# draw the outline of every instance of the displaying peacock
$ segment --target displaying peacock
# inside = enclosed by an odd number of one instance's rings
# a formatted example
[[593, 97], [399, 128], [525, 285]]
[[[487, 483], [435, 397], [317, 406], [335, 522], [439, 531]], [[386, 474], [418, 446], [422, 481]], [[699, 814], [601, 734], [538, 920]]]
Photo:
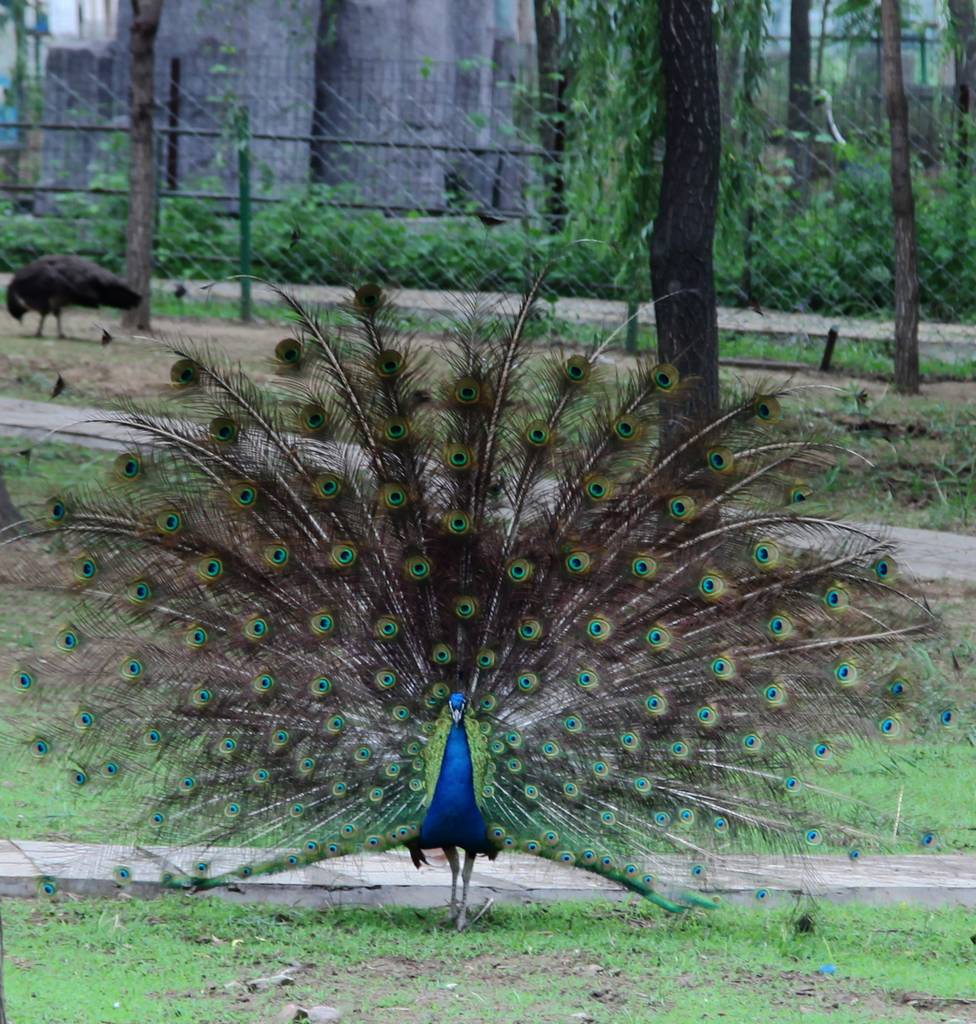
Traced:
[[[907, 643], [934, 628], [927, 605], [898, 580], [888, 547], [861, 528], [832, 521], [816, 509], [806, 478], [821, 471], [832, 453], [781, 434], [780, 401], [791, 389], [736, 398], [706, 425], [686, 424], [669, 450], [658, 445], [658, 421], [690, 386], [673, 367], [642, 360], [627, 372], [607, 370], [604, 345], [573, 356], [530, 350], [525, 338], [538, 283], [510, 319], [472, 307], [443, 345], [425, 348], [399, 336], [381, 290], [362, 286], [342, 315], [325, 323], [287, 296], [297, 329], [274, 349], [275, 383], [263, 389], [211, 351], [179, 343], [168, 386], [180, 404], [152, 414], [131, 406], [114, 417], [132, 430], [134, 446], [117, 460], [113, 479], [56, 496], [9, 544], [24, 545], [11, 582], [78, 598], [57, 634], [10, 666], [20, 749], [40, 766], [56, 763], [80, 790], [138, 794], [106, 803], [105, 837], [193, 850], [189, 867], [164, 866], [168, 885], [205, 887], [349, 853], [405, 847], [419, 867], [426, 849], [444, 848], [453, 870], [452, 913], [463, 928], [473, 858], [516, 850], [600, 874], [671, 911], [713, 902], [697, 885], [709, 865], [731, 851], [862, 851], [881, 841], [874, 809], [829, 788], [831, 761], [852, 742], [903, 738], [924, 721], [925, 696], [910, 672]], [[687, 885], [673, 880], [674, 853], [685, 856]], [[105, 864], [124, 883], [125, 864]]]

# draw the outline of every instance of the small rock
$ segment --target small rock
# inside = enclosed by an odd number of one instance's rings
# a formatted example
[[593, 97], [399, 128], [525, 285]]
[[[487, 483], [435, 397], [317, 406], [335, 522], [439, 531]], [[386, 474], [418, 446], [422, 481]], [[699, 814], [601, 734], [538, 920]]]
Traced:
[[600, 975], [604, 972], [604, 968], [600, 965], [595, 963], [591, 963], [582, 967], [581, 973], [585, 975], [592, 976]]
[[266, 991], [271, 988], [292, 985], [295, 983], [293, 976], [286, 970], [275, 975], [247, 980], [243, 983], [249, 992], [253, 992]]
[[281, 1009], [275, 1019], [275, 1024], [289, 1024], [294, 1021], [308, 1021], [309, 1018], [307, 1010], [297, 1004], [289, 1003]]
[[320, 1005], [309, 1008], [307, 1015], [308, 1024], [329, 1024], [340, 1021], [342, 1016], [340, 1011], [334, 1007], [324, 1005]]

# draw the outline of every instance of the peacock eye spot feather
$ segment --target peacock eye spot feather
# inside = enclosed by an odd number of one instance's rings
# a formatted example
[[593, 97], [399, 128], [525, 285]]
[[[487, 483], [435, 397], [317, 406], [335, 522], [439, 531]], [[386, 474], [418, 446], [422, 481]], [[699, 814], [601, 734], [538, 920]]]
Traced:
[[800, 504], [808, 500], [811, 496], [813, 492], [810, 488], [804, 485], [795, 485], [788, 490], [788, 504]]
[[400, 631], [400, 625], [398, 620], [391, 616], [382, 616], [375, 621], [373, 630], [375, 638], [385, 641], [396, 639]]
[[84, 786], [88, 780], [87, 774], [81, 769], [71, 773], [71, 780], [75, 786]]
[[26, 691], [30, 689], [34, 686], [35, 680], [34, 676], [30, 672], [24, 671], [16, 671], [13, 675], [13, 684], [15, 689], [21, 691]]
[[673, 519], [677, 521], [686, 521], [694, 517], [696, 509], [696, 505], [693, 499], [686, 495], [682, 495], [671, 498], [668, 503], [668, 515]]
[[627, 416], [620, 416], [614, 421], [613, 428], [614, 434], [617, 439], [623, 442], [628, 442], [633, 440], [639, 435], [639, 422]]
[[159, 514], [155, 520], [156, 526], [159, 532], [165, 535], [174, 535], [181, 531], [183, 524], [183, 516], [178, 512], [171, 510]]
[[239, 432], [238, 426], [232, 419], [225, 417], [218, 417], [210, 421], [208, 430], [209, 436], [213, 442], [223, 445], [230, 444], [237, 440]]
[[585, 631], [588, 638], [593, 641], [599, 643], [605, 642], [609, 638], [613, 631], [612, 623], [607, 619], [601, 616], [597, 616], [588, 620], [585, 627]]
[[142, 460], [138, 455], [132, 454], [124, 454], [115, 459], [115, 471], [118, 478], [125, 481], [131, 481], [139, 478], [142, 472]]
[[552, 439], [552, 432], [548, 424], [543, 421], [533, 421], [526, 426], [524, 433], [524, 437], [527, 443], [532, 447], [541, 448], [549, 445]]
[[142, 604], [148, 601], [152, 596], [152, 589], [149, 583], [144, 580], [137, 580], [127, 587], [126, 594], [129, 601], [136, 604]]
[[245, 623], [243, 629], [244, 636], [249, 640], [254, 641], [260, 641], [265, 639], [270, 633], [270, 625], [267, 619], [260, 615], [256, 615], [249, 618]]
[[305, 433], [312, 434], [321, 432], [326, 426], [328, 421], [324, 408], [316, 404], [306, 404], [299, 410], [298, 419], [299, 428]]
[[518, 637], [523, 641], [532, 642], [539, 640], [543, 634], [543, 628], [542, 624], [539, 620], [530, 618], [521, 620], [518, 625], [517, 630]]
[[631, 574], [639, 579], [649, 579], [654, 577], [658, 570], [658, 563], [656, 559], [649, 555], [637, 555], [631, 562], [630, 568]]
[[807, 844], [813, 846], [820, 845], [823, 840], [822, 833], [817, 829], [813, 828], [807, 830], [804, 835], [804, 839]]
[[260, 694], [266, 694], [272, 691], [275, 686], [275, 680], [273, 676], [267, 673], [261, 673], [253, 678], [252, 683], [252, 689]]
[[732, 453], [728, 448], [722, 447], [713, 447], [707, 453], [707, 464], [710, 469], [718, 473], [728, 473], [734, 466], [734, 457]]
[[937, 844], [937, 835], [933, 832], [924, 832], [921, 838], [921, 845], [925, 847], [931, 847]]
[[680, 381], [680, 375], [677, 369], [671, 364], [660, 364], [653, 369], [652, 374], [654, 382], [658, 390], [667, 393], [676, 389]]
[[208, 642], [209, 638], [207, 630], [201, 626], [197, 626], [189, 628], [185, 635], [185, 641], [190, 648], [198, 649], [203, 648]]
[[95, 722], [95, 718], [94, 714], [88, 711], [83, 711], [78, 713], [75, 719], [76, 727], [81, 730], [86, 730], [92, 727]]
[[781, 553], [779, 547], [771, 541], [765, 540], [756, 543], [752, 549], [751, 556], [753, 561], [756, 566], [762, 569], [771, 569], [776, 567], [780, 564], [781, 558]]
[[838, 586], [832, 586], [824, 593], [823, 600], [823, 604], [828, 610], [837, 612], [845, 610], [849, 607], [849, 595], [846, 588]]
[[193, 360], [188, 358], [182, 358], [173, 363], [170, 370], [170, 380], [172, 385], [178, 388], [186, 388], [199, 383], [201, 376], [201, 366]]
[[224, 569], [222, 561], [217, 558], [205, 558], [198, 563], [197, 570], [197, 575], [205, 581], [213, 581], [219, 578], [223, 575]]
[[833, 674], [835, 679], [842, 687], [847, 688], [855, 686], [859, 680], [859, 673], [857, 667], [852, 661], [846, 660], [841, 660], [836, 663], [833, 670]]
[[648, 630], [645, 637], [647, 643], [654, 651], [663, 651], [670, 647], [672, 638], [669, 630], [665, 627], [661, 625], [655, 625]]
[[497, 698], [492, 694], [488, 694], [479, 701], [479, 707], [482, 711], [489, 712], [493, 710], [497, 705]]
[[404, 563], [404, 572], [406, 577], [411, 580], [418, 582], [426, 580], [432, 575], [432, 564], [430, 560], [422, 556], [409, 556]]
[[901, 723], [899, 719], [890, 716], [881, 720], [878, 724], [881, 734], [887, 738], [895, 738], [899, 736], [901, 732]]
[[319, 676], [310, 683], [309, 689], [313, 697], [322, 697], [330, 693], [333, 688], [333, 682], [327, 677], [323, 676]]
[[47, 506], [48, 516], [49, 520], [56, 523], [63, 521], [66, 517], [67, 513], [67, 509], [65, 504], [60, 498], [54, 498], [49, 501]]
[[471, 520], [469, 515], [465, 512], [458, 510], [452, 510], [445, 514], [442, 520], [444, 527], [448, 533], [454, 536], [463, 536], [471, 532]]
[[197, 706], [205, 706], [212, 702], [214, 695], [211, 689], [205, 687], [196, 689], [192, 694], [191, 699], [193, 704]]
[[594, 502], [601, 502], [606, 500], [612, 495], [612, 485], [610, 481], [607, 477], [598, 475], [589, 477], [584, 483], [584, 491], [587, 498]]
[[523, 673], [517, 677], [517, 685], [519, 690], [526, 693], [531, 693], [538, 689], [540, 680], [536, 673]]
[[393, 379], [401, 374], [405, 365], [405, 361], [403, 356], [400, 352], [391, 349], [382, 351], [377, 358], [375, 364], [375, 368], [378, 375], [383, 379]]
[[448, 645], [444, 643], [438, 643], [433, 646], [431, 654], [431, 660], [436, 664], [444, 666], [451, 663], [454, 657], [452, 648]]
[[592, 566], [592, 557], [587, 551], [581, 550], [574, 550], [564, 560], [564, 566], [568, 573], [573, 576], [584, 576], [588, 574]]
[[583, 729], [583, 723], [581, 718], [576, 715], [570, 715], [563, 719], [564, 728], [571, 733], [580, 733]]
[[397, 705], [390, 711], [394, 719], [401, 722], [405, 721], [410, 718], [410, 711], [405, 705]]
[[784, 779], [783, 785], [786, 790], [790, 792], [797, 792], [801, 786], [799, 779], [794, 776], [789, 776]]
[[763, 691], [763, 697], [765, 702], [772, 707], [778, 707], [786, 704], [787, 693], [786, 689], [780, 684], [774, 683], [765, 687]]
[[158, 729], [149, 729], [144, 735], [144, 741], [145, 745], [152, 747], [160, 744], [162, 737]]
[[664, 828], [671, 824], [671, 815], [663, 811], [659, 811], [654, 814], [654, 823], [660, 827]]
[[717, 725], [720, 720], [720, 716], [717, 710], [713, 707], [707, 705], [699, 708], [696, 712], [696, 717], [699, 724], [710, 727]]
[[50, 753], [51, 747], [47, 740], [40, 738], [36, 738], [30, 742], [31, 754], [37, 758], [41, 758], [45, 757]]
[[244, 509], [253, 507], [257, 503], [258, 495], [258, 491], [255, 485], [247, 482], [243, 482], [233, 486], [230, 491], [231, 499], [234, 505], [239, 508]]
[[383, 294], [381, 288], [377, 285], [370, 282], [361, 286], [354, 292], [353, 300], [356, 310], [363, 314], [372, 315], [383, 303]]
[[760, 736], [754, 733], [750, 733], [743, 737], [741, 742], [746, 751], [752, 753], [757, 753], [763, 748], [763, 741]]
[[953, 727], [956, 723], [956, 715], [953, 709], [947, 708], [940, 711], [937, 717], [938, 723], [944, 727]]
[[564, 784], [563, 789], [565, 795], [571, 798], [578, 796], [580, 791], [578, 786], [572, 782], [568, 782]]
[[271, 742], [274, 747], [282, 747], [288, 744], [290, 736], [286, 729], [276, 729], [271, 736]]
[[650, 714], [657, 716], [665, 714], [668, 709], [668, 701], [661, 693], [652, 693], [644, 700], [645, 707]]
[[580, 356], [574, 356], [567, 360], [564, 366], [564, 374], [569, 383], [574, 384], [581, 384], [586, 382], [590, 374], [590, 364], [588, 360]]
[[388, 509], [392, 511], [398, 510], [404, 508], [408, 502], [407, 492], [402, 485], [394, 483], [390, 483], [384, 485], [380, 493], [380, 497], [383, 505]]
[[474, 463], [474, 457], [473, 452], [470, 447], [462, 444], [448, 444], [443, 451], [443, 458], [446, 466], [451, 469], [457, 471], [465, 471], [471, 469]]
[[470, 620], [476, 617], [479, 611], [479, 603], [476, 598], [469, 596], [462, 596], [455, 599], [453, 606], [454, 614], [460, 619], [466, 621]]
[[108, 761], [103, 765], [102, 770], [103, 774], [109, 777], [114, 777], [118, 775], [120, 771], [119, 765], [114, 761]]
[[297, 366], [302, 361], [303, 349], [301, 343], [294, 339], [290, 338], [286, 338], [281, 340], [276, 344], [274, 352], [275, 359], [278, 364], [282, 366]]
[[343, 483], [340, 477], [333, 474], [325, 474], [315, 479], [313, 486], [316, 496], [325, 500], [332, 500], [337, 498], [341, 494], [343, 487]]
[[77, 649], [81, 643], [79, 634], [73, 628], [66, 628], [59, 632], [54, 643], [58, 649], [64, 652], [71, 652]]
[[341, 715], [335, 715], [329, 719], [326, 725], [327, 731], [336, 734], [340, 733], [345, 727], [346, 722], [344, 717]]
[[646, 794], [651, 791], [652, 787], [650, 780], [643, 776], [639, 776], [633, 780], [634, 787], [640, 794]]
[[334, 632], [336, 625], [335, 619], [331, 612], [325, 609], [318, 609], [309, 617], [309, 625], [313, 633], [319, 636], [329, 636]]
[[517, 585], [526, 583], [530, 581], [534, 574], [534, 564], [526, 558], [519, 557], [509, 561], [506, 566], [506, 575], [509, 581]]
[[813, 746], [813, 754], [816, 760], [823, 762], [829, 761], [832, 757], [832, 748], [825, 742], [819, 742]]
[[587, 668], [579, 671], [576, 677], [576, 681], [579, 686], [585, 690], [595, 689], [599, 684], [599, 675], [595, 670]]
[[358, 560], [358, 550], [355, 545], [348, 544], [337, 544], [333, 545], [330, 551], [330, 562], [335, 569], [350, 569], [355, 565]]
[[871, 567], [875, 575], [879, 581], [886, 582], [894, 579], [897, 574], [897, 567], [895, 563], [891, 558], [883, 557], [876, 560]]
[[482, 391], [481, 386], [478, 381], [469, 377], [465, 377], [458, 381], [454, 386], [453, 395], [455, 402], [463, 406], [469, 406], [477, 404], [480, 400]]
[[760, 395], [755, 398], [753, 404], [753, 410], [756, 417], [763, 422], [775, 422], [780, 418], [781, 410], [779, 401], [773, 396]]
[[731, 658], [724, 656], [719, 656], [712, 660], [710, 668], [713, 674], [716, 678], [724, 680], [729, 679], [734, 677], [736, 673], [735, 665]]
[[560, 751], [559, 745], [553, 741], [546, 741], [541, 748], [542, 752], [545, 756], [550, 758], [558, 756]]
[[488, 670], [494, 668], [497, 656], [493, 650], [487, 649], [481, 649], [475, 659], [479, 669], [484, 670]]

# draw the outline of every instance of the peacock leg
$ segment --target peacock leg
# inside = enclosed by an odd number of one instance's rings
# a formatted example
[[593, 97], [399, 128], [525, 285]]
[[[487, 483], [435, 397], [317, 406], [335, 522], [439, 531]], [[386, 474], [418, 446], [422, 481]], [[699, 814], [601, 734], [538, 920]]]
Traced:
[[38, 327], [34, 337], [43, 337], [43, 328], [46, 317], [46, 314], [41, 313], [40, 316]]
[[466, 850], [462, 876], [462, 896], [456, 922], [458, 931], [462, 931], [466, 924], [467, 902], [469, 884], [472, 873], [475, 860], [476, 854]]
[[444, 852], [450, 865], [452, 872], [452, 886], [450, 908], [450, 919], [453, 920], [457, 917], [458, 912], [457, 895], [457, 885], [460, 868], [460, 863], [457, 848], [452, 846], [444, 848]]
[[64, 339], [65, 335], [63, 331], [61, 317], [61, 311], [59, 308], [55, 313], [56, 317], [58, 333], [58, 339]]

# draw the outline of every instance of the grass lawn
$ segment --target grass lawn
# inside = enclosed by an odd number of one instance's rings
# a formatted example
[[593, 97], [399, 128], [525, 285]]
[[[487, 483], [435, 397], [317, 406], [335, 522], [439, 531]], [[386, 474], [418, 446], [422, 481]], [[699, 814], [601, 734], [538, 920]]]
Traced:
[[[383, 1024], [439, 1022], [569, 1024], [573, 1022], [688, 1024], [698, 1021], [857, 1024], [972, 1020], [976, 1006], [976, 928], [971, 911], [815, 906], [799, 928], [796, 907], [768, 911], [730, 907], [674, 918], [638, 905], [567, 904], [527, 907], [498, 906], [460, 937], [446, 925], [444, 910], [383, 909], [311, 911], [261, 905], [230, 905], [215, 899], [171, 895], [154, 901], [106, 900], [5, 901], [3, 908], [7, 951], [6, 983], [11, 1024], [271, 1024], [286, 1003], [335, 1006], [346, 1020]], [[244, 982], [290, 972], [294, 984], [250, 992]]]

